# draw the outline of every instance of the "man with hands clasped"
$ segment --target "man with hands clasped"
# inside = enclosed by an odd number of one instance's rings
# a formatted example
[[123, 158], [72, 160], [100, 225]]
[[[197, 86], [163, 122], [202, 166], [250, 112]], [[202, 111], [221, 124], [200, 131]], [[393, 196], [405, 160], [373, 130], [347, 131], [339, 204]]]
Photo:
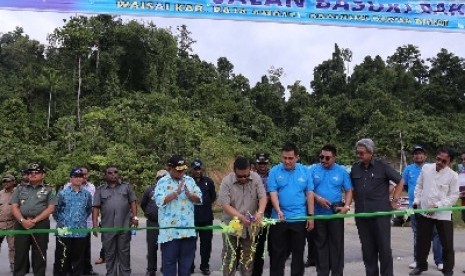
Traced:
[[168, 160], [169, 174], [161, 178], [156, 185], [154, 193], [154, 200], [159, 209], [158, 214], [159, 227], [163, 228], [159, 230], [158, 242], [161, 246], [162, 258], [163, 274], [169, 276], [186, 276], [191, 274], [191, 266], [194, 259], [196, 247], [196, 233], [195, 229], [177, 228], [172, 228], [162, 229], [165, 227], [194, 227], [194, 204], [202, 204], [202, 193], [192, 177], [185, 175], [185, 172], [188, 168], [183, 157], [175, 155]]

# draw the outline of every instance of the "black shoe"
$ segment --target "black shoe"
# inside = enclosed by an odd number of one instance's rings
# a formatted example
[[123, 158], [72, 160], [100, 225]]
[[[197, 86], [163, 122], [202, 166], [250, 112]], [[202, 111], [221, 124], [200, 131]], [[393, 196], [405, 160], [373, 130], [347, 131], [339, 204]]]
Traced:
[[154, 271], [147, 271], [145, 276], [156, 276], [156, 272]]
[[417, 267], [412, 270], [409, 274], [410, 275], [420, 275], [423, 271], [427, 271], [429, 269], [427, 268], [421, 268], [417, 266]]
[[209, 269], [208, 268], [206, 269], [201, 269], [201, 273], [204, 275], [210, 275], [211, 273]]
[[308, 267], [315, 266], [315, 262], [313, 262], [309, 260], [308, 259], [305, 263], [305, 267]]
[[87, 272], [82, 275], [87, 275], [85, 276], [90, 275], [99, 275], [99, 274], [95, 272], [93, 270], [88, 272]]
[[446, 276], [452, 276], [453, 274], [453, 272], [451, 271], [449, 272], [443, 272], [443, 275]]

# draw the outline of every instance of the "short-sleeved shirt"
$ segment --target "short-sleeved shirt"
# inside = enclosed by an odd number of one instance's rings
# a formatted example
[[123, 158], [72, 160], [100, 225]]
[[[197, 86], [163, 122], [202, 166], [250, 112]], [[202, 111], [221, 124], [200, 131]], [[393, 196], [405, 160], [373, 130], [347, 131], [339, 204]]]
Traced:
[[[239, 183], [234, 172], [232, 172], [223, 178], [220, 188], [218, 200], [218, 204], [223, 205], [229, 205], [234, 208], [239, 212], [245, 215], [249, 214], [254, 216], [257, 211], [259, 200], [264, 197], [266, 197], [266, 191], [259, 175], [255, 172], [250, 172], [250, 176], [247, 178], [247, 182], [244, 184]], [[223, 222], [228, 223], [232, 220], [232, 216], [223, 210], [222, 219]], [[242, 237], [246, 238], [247, 229], [243, 228]], [[249, 233], [250, 236], [250, 229], [248, 229]]]
[[[278, 197], [280, 207], [286, 219], [289, 219], [297, 217], [307, 216], [307, 203], [306, 194], [314, 189], [309, 169], [303, 165], [299, 163], [296, 164], [293, 170], [287, 170], [282, 163], [274, 166], [270, 171], [268, 179], [268, 184], [267, 186], [268, 192], [276, 192]], [[278, 218], [277, 213], [274, 207], [271, 216], [273, 218]]]
[[[65, 227], [69, 228], [80, 229], [87, 228], [87, 219], [91, 212], [92, 206], [92, 196], [90, 192], [82, 188], [78, 191], [74, 191], [71, 187], [66, 187], [57, 194], [57, 205], [54, 213], [54, 217], [57, 222], [57, 228], [61, 228]], [[72, 233], [70, 234], [64, 235], [64, 237], [86, 237], [89, 233]]]
[[[179, 185], [179, 180], [173, 179], [169, 174], [159, 180], [155, 188], [154, 199], [158, 208], [158, 221], [160, 227], [194, 227], [194, 203], [186, 196], [184, 188], [177, 197], [166, 204], [164, 202], [166, 197], [176, 191]], [[181, 239], [191, 237], [195, 237], [196, 233], [195, 229], [181, 229], [171, 228], [169, 229], [160, 229], [158, 239], [158, 243], [163, 243], [171, 241], [175, 239]], [[185, 181], [185, 185], [190, 193], [194, 194], [200, 198], [200, 202], [196, 204], [201, 204], [202, 196], [201, 190], [195, 183], [194, 179], [189, 176], [183, 176], [181, 181]]]
[[411, 207], [413, 203], [414, 199], [414, 192], [418, 177], [419, 177], [422, 168], [423, 167], [415, 163], [412, 163], [405, 168], [402, 174], [402, 177], [404, 181], [404, 186], [405, 184], [408, 188], [409, 203], [409, 207]]
[[[342, 201], [342, 196], [343, 191], [347, 191], [352, 190], [352, 186], [349, 174], [348, 173], [345, 168], [335, 163], [330, 168], [326, 168], [322, 165], [318, 164], [314, 166], [310, 169], [315, 193], [318, 195], [323, 197], [328, 200], [331, 204], [338, 203]], [[315, 202], [315, 215], [323, 215], [332, 214], [332, 209], [328, 209], [323, 207]]]
[[51, 205], [56, 205], [56, 196], [53, 188], [49, 185], [41, 183], [34, 185], [29, 183], [22, 185], [20, 185], [15, 189], [10, 202], [12, 204], [18, 204], [22, 216], [26, 218], [35, 217]]
[[[82, 186], [83, 188], [91, 193], [92, 198], [92, 202], [93, 202], [93, 198], [96, 190], [95, 185], [90, 182], [85, 182]], [[90, 214], [87, 219], [87, 227], [89, 228], [93, 228], [92, 215]], [[64, 188], [70, 187], [71, 185], [71, 183], [69, 182], [65, 184]]]
[[11, 205], [9, 203], [11, 199], [13, 194], [13, 190], [9, 192], [8, 192], [4, 189], [3, 188], [0, 192], [0, 229], [7, 229], [11, 228], [14, 224], [15, 220], [15, 218], [12, 213], [11, 209]]
[[93, 206], [100, 208], [101, 214], [101, 226], [109, 228], [112, 227], [129, 227], [131, 215], [137, 215], [131, 213], [130, 204], [137, 200], [134, 191], [129, 183], [121, 182], [112, 187], [106, 183], [105, 183], [98, 187], [94, 196]]
[[367, 169], [362, 162], [357, 162], [352, 166], [350, 174], [354, 191], [355, 211], [356, 213], [363, 212], [369, 212], [388, 211], [392, 210], [389, 191], [390, 180], [397, 184], [401, 180], [401, 176], [393, 167], [382, 160], [372, 158]]

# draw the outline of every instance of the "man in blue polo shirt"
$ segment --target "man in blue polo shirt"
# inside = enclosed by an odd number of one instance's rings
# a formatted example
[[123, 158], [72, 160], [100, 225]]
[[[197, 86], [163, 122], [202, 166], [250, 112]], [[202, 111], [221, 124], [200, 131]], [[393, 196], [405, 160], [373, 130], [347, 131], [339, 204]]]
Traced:
[[270, 194], [273, 207], [271, 217], [282, 221], [272, 226], [270, 230], [270, 236], [272, 245], [271, 252], [271, 262], [270, 276], [283, 276], [285, 265], [289, 250], [292, 254], [291, 275], [296, 276], [303, 275], [305, 270], [303, 259], [305, 244], [306, 230], [310, 231], [314, 225], [313, 220], [301, 221], [293, 220], [314, 214], [314, 204], [313, 189], [308, 168], [301, 164], [297, 163], [299, 156], [298, 148], [293, 143], [287, 143], [282, 148], [281, 154], [282, 162], [271, 169], [269, 176], [267, 189]]
[[[349, 174], [345, 168], [335, 163], [337, 151], [333, 145], [324, 145], [321, 151], [320, 158], [320, 163], [311, 168], [312, 181], [314, 186], [315, 206], [315, 215], [329, 215], [337, 213], [345, 214], [350, 210], [350, 206], [352, 199], [352, 186]], [[331, 276], [343, 275], [344, 259], [344, 219], [331, 219], [327, 220], [315, 220], [314, 241], [316, 248], [316, 268], [318, 276], [329, 276], [331, 271]], [[344, 190], [344, 201], [342, 201], [343, 195]]]
[[[413, 204], [414, 198], [414, 193], [417, 181], [423, 166], [426, 162], [427, 156], [425, 149], [420, 145], [415, 145], [412, 151], [413, 159], [413, 163], [407, 166], [403, 171], [402, 175], [404, 182], [408, 189], [409, 201], [409, 208], [411, 208]], [[442, 251], [442, 247], [436, 227], [433, 227], [433, 252], [435, 264], [437, 265], [438, 270], [443, 270]], [[410, 221], [414, 236], [414, 262], [409, 265], [409, 268], [413, 269], [416, 268], [416, 240], [417, 226], [416, 219], [415, 215], [410, 215]]]

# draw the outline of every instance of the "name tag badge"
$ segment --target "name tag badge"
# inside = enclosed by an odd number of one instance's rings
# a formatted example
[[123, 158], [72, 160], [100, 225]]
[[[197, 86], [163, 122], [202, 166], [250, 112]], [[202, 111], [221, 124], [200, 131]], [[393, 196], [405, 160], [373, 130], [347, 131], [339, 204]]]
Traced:
[[48, 191], [44, 188], [43, 188], [37, 192], [37, 197], [39, 198], [46, 197], [48, 195]]

